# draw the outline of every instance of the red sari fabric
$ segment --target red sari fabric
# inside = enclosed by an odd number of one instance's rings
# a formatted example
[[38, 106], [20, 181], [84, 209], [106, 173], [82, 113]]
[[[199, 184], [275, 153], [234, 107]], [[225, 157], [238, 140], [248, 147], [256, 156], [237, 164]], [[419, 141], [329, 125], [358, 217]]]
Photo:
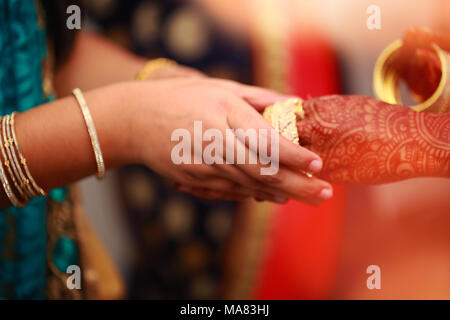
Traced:
[[[286, 204], [274, 207], [274, 217], [269, 228], [268, 243], [263, 252], [263, 260], [255, 282], [255, 286], [251, 298], [258, 299], [325, 299], [330, 297], [334, 286], [340, 248], [346, 202], [346, 188], [342, 186], [334, 186], [334, 197], [319, 207], [314, 207], [292, 200]], [[297, 35], [292, 37], [287, 48], [288, 56], [286, 63], [288, 92], [306, 98], [330, 94], [339, 93], [339, 79], [336, 55], [333, 49], [325, 38], [316, 34], [306, 37]]]

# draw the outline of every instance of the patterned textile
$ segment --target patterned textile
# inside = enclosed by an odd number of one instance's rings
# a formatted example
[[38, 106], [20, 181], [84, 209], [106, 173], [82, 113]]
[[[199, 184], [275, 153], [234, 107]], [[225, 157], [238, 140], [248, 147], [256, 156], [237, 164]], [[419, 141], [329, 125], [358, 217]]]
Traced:
[[[71, 203], [67, 196], [67, 188], [59, 188], [50, 191], [48, 198], [40, 197], [30, 200], [26, 206], [21, 208], [11, 207], [0, 211], [0, 298], [27, 299], [38, 299], [46, 297], [46, 276], [58, 273], [65, 273], [67, 266], [78, 263], [78, 250], [74, 238], [65, 237], [58, 233], [54, 233], [54, 241], [47, 243], [46, 213], [48, 205], [50, 217], [55, 217], [57, 209], [62, 206], [69, 210], [69, 221]], [[43, 76], [42, 64], [47, 55], [43, 15], [38, 15], [37, 5], [41, 4], [33, 1], [13, 0], [1, 0], [0, 5], [0, 111], [2, 115], [16, 111], [24, 111], [53, 99], [45, 95], [43, 89]], [[49, 264], [54, 267], [51, 273], [48, 268]], [[47, 247], [51, 250], [47, 256]], [[55, 291], [60, 294], [60, 289]]]
[[[202, 200], [174, 190], [169, 182], [142, 166], [132, 166], [119, 170], [120, 186], [128, 219], [138, 247], [139, 256], [129, 282], [129, 298], [177, 299], [216, 298], [221, 296], [223, 267], [226, 247], [234, 219], [236, 204], [231, 202], [212, 201]], [[109, 0], [86, 2], [89, 10], [90, 26], [136, 53], [150, 58], [162, 56], [204, 71], [211, 75], [248, 82], [250, 78], [250, 54], [246, 42], [236, 42], [219, 29], [203, 11], [186, 1], [144, 1], [140, 0], [122, 1]]]

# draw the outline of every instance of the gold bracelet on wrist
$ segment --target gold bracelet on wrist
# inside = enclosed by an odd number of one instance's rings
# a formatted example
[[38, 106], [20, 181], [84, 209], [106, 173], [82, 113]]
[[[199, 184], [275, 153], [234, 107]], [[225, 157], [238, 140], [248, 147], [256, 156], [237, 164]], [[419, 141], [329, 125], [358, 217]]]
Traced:
[[13, 206], [17, 207], [21, 207], [25, 205], [26, 203], [27, 202], [22, 202], [18, 200], [11, 188], [9, 184], [9, 182], [5, 172], [3, 168], [3, 163], [2, 165], [0, 161], [0, 179], [5, 192]]
[[283, 136], [292, 142], [299, 144], [299, 137], [297, 127], [297, 116], [299, 116], [302, 120], [305, 116], [302, 104], [303, 103], [302, 99], [295, 98], [284, 101], [280, 101], [270, 106], [266, 107], [263, 113], [264, 118]]
[[[276, 102], [275, 104], [268, 106], [264, 109], [263, 116], [272, 126], [272, 127], [284, 137], [297, 145], [300, 141], [297, 126], [297, 117], [302, 121], [305, 117], [305, 112], [303, 108], [303, 100], [298, 98], [293, 98], [284, 101]], [[314, 177], [311, 173], [301, 170], [308, 178]]]
[[[44, 190], [38, 185], [33, 177], [30, 172], [25, 158], [21, 152], [16, 135], [15, 130], [15, 118], [16, 112], [13, 112], [10, 117], [9, 126], [7, 129], [7, 133], [9, 138], [12, 142], [13, 147], [15, 146], [19, 160], [18, 162], [14, 154], [14, 157], [20, 172], [24, 178], [24, 182], [27, 184], [32, 194], [32, 198], [40, 195], [45, 196], [46, 194]], [[23, 173], [20, 169], [22, 165], [25, 173]]]
[[23, 181], [24, 181], [23, 177], [20, 175], [15, 162], [12, 156], [13, 150], [11, 150], [12, 146], [12, 141], [8, 139], [7, 132], [7, 128], [9, 120], [9, 115], [7, 115], [2, 118], [1, 126], [2, 132], [2, 136], [1, 151], [4, 161], [4, 165], [16, 189], [19, 193], [22, 199], [28, 199], [32, 197], [32, 196], [24, 185]]
[[147, 80], [151, 73], [152, 73], [156, 70], [162, 68], [172, 67], [177, 65], [178, 64], [174, 61], [169, 59], [163, 58], [159, 58], [148, 61], [145, 65], [139, 72], [136, 76], [135, 80]]
[[97, 171], [96, 175], [98, 179], [104, 178], [105, 174], [105, 166], [102, 153], [99, 142], [98, 137], [94, 123], [88, 107], [81, 90], [79, 88], [75, 88], [72, 92], [78, 103], [82, 112], [85, 122], [90, 138], [95, 157], [97, 166]]
[[[0, 150], [3, 161], [0, 161], [0, 179], [6, 194], [13, 205], [19, 207], [24, 206], [28, 201], [30, 199], [40, 195], [46, 195], [43, 189], [37, 185], [27, 166], [25, 157], [22, 154], [17, 139], [14, 126], [14, 119], [16, 112], [0, 118], [1, 129], [0, 132]], [[13, 183], [14, 187], [20, 195], [21, 199], [17, 197], [10, 185], [9, 177]]]
[[[0, 147], [3, 159], [3, 161], [0, 161], [0, 179], [5, 192], [10, 201], [13, 206], [20, 207], [24, 206], [27, 201], [25, 197], [22, 201], [19, 200], [12, 189], [8, 179], [8, 177], [3, 166], [4, 164], [13, 180], [14, 176], [11, 170], [9, 161], [5, 151], [4, 144], [2, 136], [5, 136], [0, 133]], [[4, 117], [0, 117], [0, 121], [2, 125], [2, 129], [5, 122]], [[16, 189], [21, 190], [18, 185], [16, 180]]]

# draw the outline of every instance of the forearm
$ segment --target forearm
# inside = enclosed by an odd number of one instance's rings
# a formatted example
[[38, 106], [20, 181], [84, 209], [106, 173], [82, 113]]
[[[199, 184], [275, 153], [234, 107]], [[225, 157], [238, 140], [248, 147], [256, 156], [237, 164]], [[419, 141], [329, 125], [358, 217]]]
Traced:
[[[15, 123], [15, 129], [19, 146], [23, 155], [26, 159], [28, 167], [37, 184], [47, 191], [53, 188], [63, 186], [93, 174], [96, 172], [96, 163], [93, 150], [84, 119], [75, 98], [67, 97], [32, 109], [16, 116]], [[84, 93], [95, 125], [106, 166], [106, 168], [115, 167], [129, 163], [134, 161], [127, 134], [129, 123], [126, 112], [121, 112], [119, 117], [118, 112], [122, 106], [128, 105], [121, 97], [126, 97], [120, 91], [125, 90], [121, 84], [95, 90]], [[0, 195], [0, 206], [5, 207], [11, 205], [4, 191]]]
[[303, 103], [308, 118], [304, 123], [298, 122], [300, 142], [319, 154], [324, 161], [324, 167], [321, 173], [320, 177], [335, 183], [350, 183], [373, 184], [384, 183], [416, 177], [433, 176], [440, 176], [449, 177], [450, 149], [450, 115], [446, 114], [440, 115], [425, 113], [418, 113], [403, 107], [390, 105], [372, 98], [361, 96], [332, 96], [308, 100]]
[[60, 96], [68, 95], [74, 87], [80, 87], [83, 91], [118, 82], [133, 80], [136, 75], [146, 62], [145, 58], [139, 57], [131, 53], [101, 36], [85, 31], [81, 31], [78, 35], [75, 42], [74, 47], [67, 61], [57, 71], [55, 75], [55, 85], [57, 92]]
[[[68, 61], [57, 70], [55, 76], [55, 86], [58, 96], [64, 96], [70, 94], [71, 90], [76, 87], [87, 90], [114, 83], [133, 80], [149, 59], [137, 56], [131, 53], [101, 36], [84, 31], [79, 33]], [[149, 80], [153, 79], [183, 77], [202, 77], [205, 75], [194, 69], [179, 65], [172, 65], [170, 66], [161, 66], [152, 71], [149, 76]]]

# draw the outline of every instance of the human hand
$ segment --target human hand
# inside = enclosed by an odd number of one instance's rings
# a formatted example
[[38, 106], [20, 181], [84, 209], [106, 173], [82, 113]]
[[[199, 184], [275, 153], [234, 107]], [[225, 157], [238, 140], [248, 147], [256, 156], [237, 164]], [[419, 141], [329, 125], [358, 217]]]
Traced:
[[[260, 161], [256, 164], [248, 164], [249, 154], [258, 151], [264, 146], [271, 151], [271, 141], [263, 142], [258, 138], [257, 150], [247, 142], [233, 134], [231, 138], [234, 143], [234, 161], [230, 164], [222, 163], [202, 164], [175, 164], [171, 158], [172, 149], [177, 143], [170, 140], [175, 129], [185, 129], [194, 138], [194, 121], [202, 121], [202, 131], [214, 129], [221, 133], [225, 140], [227, 129], [265, 129], [270, 132], [271, 128], [258, 111], [269, 105], [286, 97], [268, 90], [239, 84], [231, 81], [208, 78], [179, 78], [127, 83], [125, 99], [131, 100], [128, 116], [130, 120], [129, 137], [131, 151], [136, 154], [136, 160], [148, 166], [162, 175], [173, 179], [182, 190], [211, 199], [219, 199], [240, 200], [246, 197], [251, 197], [278, 202], [284, 202], [290, 197], [316, 206], [332, 196], [332, 188], [330, 184], [316, 178], [308, 178], [300, 171], [317, 172], [321, 167], [321, 159], [315, 154], [279, 136], [279, 171], [272, 175], [261, 175], [261, 169], [268, 166], [261, 165]], [[236, 164], [237, 148], [238, 143], [244, 148], [246, 162], [242, 164]], [[209, 144], [203, 141], [203, 150]], [[227, 147], [223, 140], [223, 151]]]
[[388, 104], [370, 97], [351, 95], [332, 95], [308, 100], [303, 102], [305, 118], [297, 121], [297, 127], [299, 132], [300, 144], [318, 154], [323, 160], [323, 170], [317, 175], [323, 179], [335, 183], [376, 184], [389, 182], [422, 176], [439, 176], [448, 177], [449, 173], [450, 151], [450, 138], [448, 134], [450, 127], [449, 115], [441, 115], [415, 112], [407, 108]]
[[445, 51], [450, 52], [450, 35], [437, 33], [425, 28], [417, 28], [411, 27], [406, 30], [403, 37], [403, 44], [399, 51], [399, 56], [396, 60], [399, 73], [401, 78], [405, 80], [411, 91], [423, 101], [432, 95], [436, 89], [441, 78], [441, 69], [440, 62], [438, 57], [433, 49], [432, 44], [435, 44]]
[[180, 65], [175, 65], [169, 66], [170, 65], [158, 68], [151, 72], [147, 79], [148, 80], [157, 80], [173, 78], [188, 77], [198, 77], [196, 78], [206, 77], [206, 75], [199, 71], [195, 69], [188, 67]]

